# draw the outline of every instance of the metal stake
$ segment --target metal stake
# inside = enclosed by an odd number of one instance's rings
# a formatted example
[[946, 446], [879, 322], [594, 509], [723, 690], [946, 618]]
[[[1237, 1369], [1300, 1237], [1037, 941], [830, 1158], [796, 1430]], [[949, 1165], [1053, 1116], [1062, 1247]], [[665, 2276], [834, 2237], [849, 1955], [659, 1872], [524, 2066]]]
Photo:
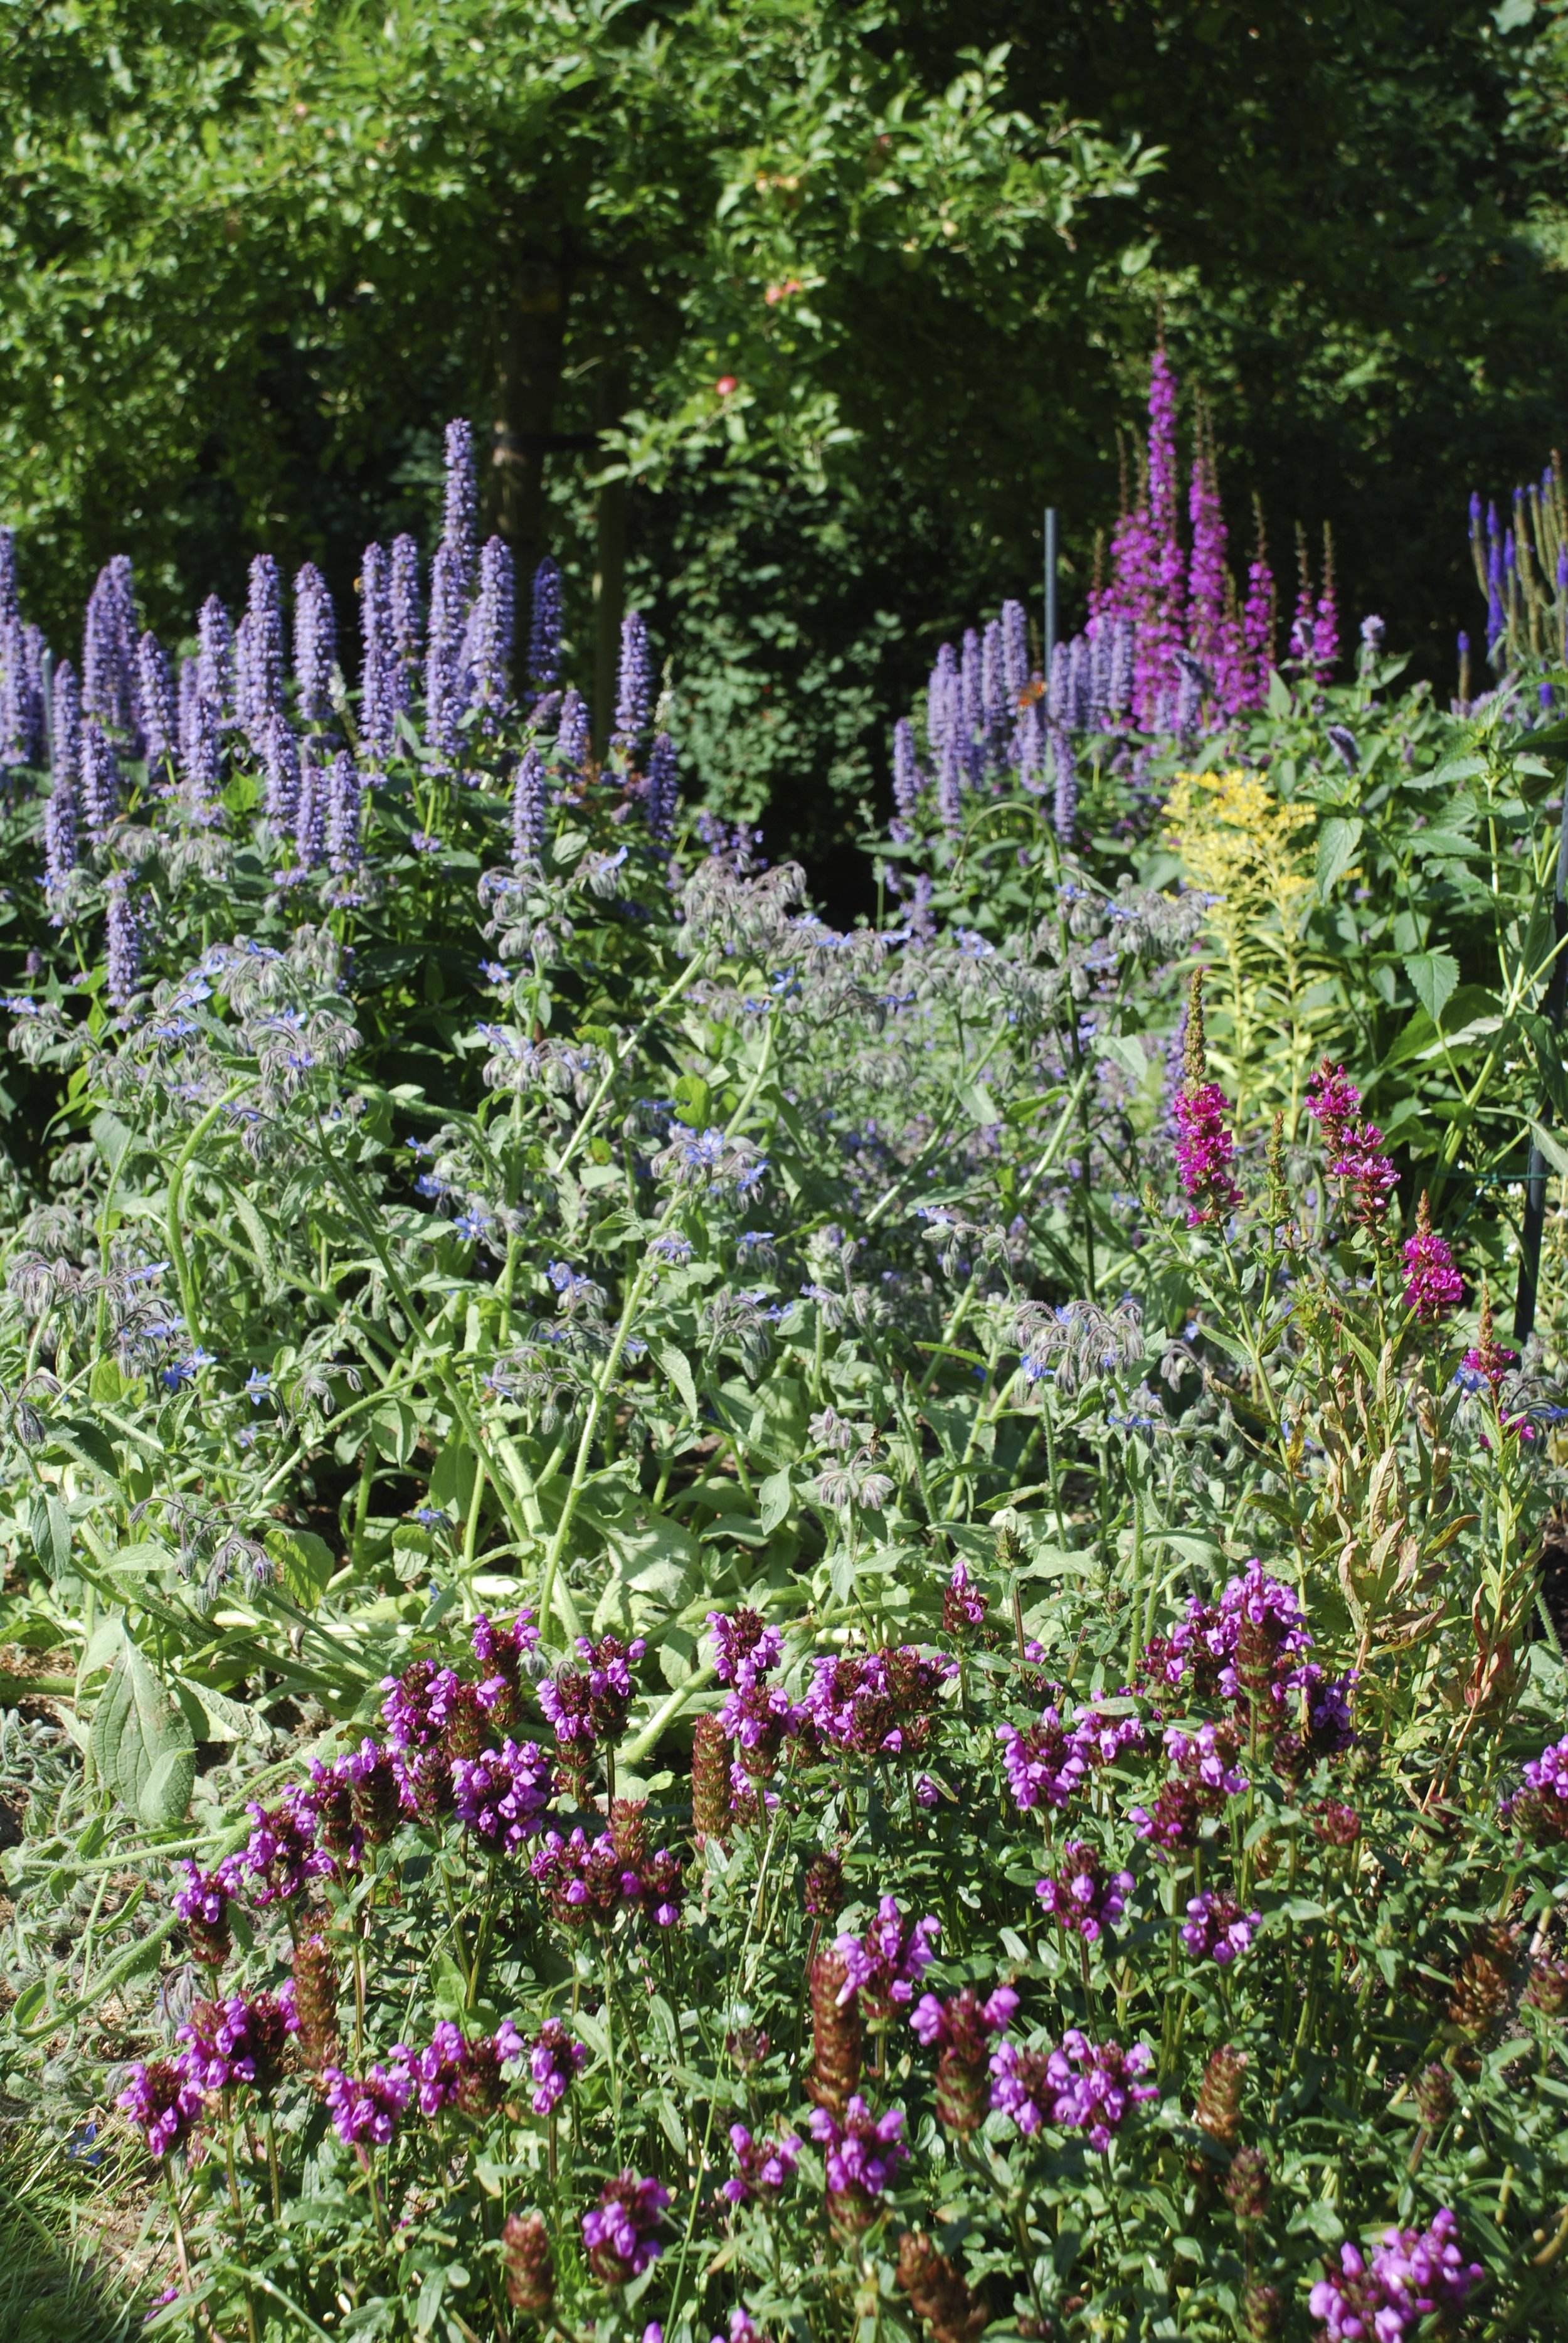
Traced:
[[1044, 548], [1043, 640], [1044, 679], [1049, 687], [1053, 655], [1058, 637], [1058, 512], [1056, 508], [1046, 508], [1044, 513], [1043, 540]]

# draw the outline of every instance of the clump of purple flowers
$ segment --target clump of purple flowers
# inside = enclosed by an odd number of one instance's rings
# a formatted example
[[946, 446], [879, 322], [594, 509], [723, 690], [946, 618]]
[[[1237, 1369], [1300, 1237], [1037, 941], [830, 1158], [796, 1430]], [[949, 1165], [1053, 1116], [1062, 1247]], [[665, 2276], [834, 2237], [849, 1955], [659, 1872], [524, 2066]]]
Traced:
[[1183, 1044], [1183, 1081], [1172, 1104], [1177, 1128], [1176, 1157], [1178, 1174], [1189, 1201], [1188, 1225], [1196, 1228], [1221, 1219], [1240, 1207], [1243, 1197], [1233, 1175], [1234, 1141], [1228, 1125], [1229, 1103], [1219, 1085], [1207, 1078], [1201, 969], [1191, 978]]
[[353, 2077], [331, 2064], [323, 2069], [322, 2080], [327, 2109], [339, 2138], [347, 2147], [386, 2147], [416, 2087], [406, 2047], [398, 2045], [391, 2054], [394, 2062], [390, 2071], [377, 2062], [363, 2077]]
[[1455, 2318], [1483, 2274], [1480, 2265], [1464, 2263], [1453, 2212], [1441, 2207], [1425, 2230], [1388, 2228], [1369, 2259], [1348, 2240], [1340, 2248], [1339, 2264], [1312, 2288], [1308, 2306], [1328, 2343], [1404, 2343], [1430, 2316]]
[[895, 1756], [918, 1752], [931, 1735], [934, 1711], [943, 1685], [956, 1674], [956, 1662], [925, 1656], [910, 1646], [889, 1646], [865, 1654], [818, 1659], [802, 1709], [806, 1725], [827, 1745], [860, 1756]]
[[505, 2020], [493, 2036], [469, 2041], [451, 2021], [440, 2020], [434, 2028], [430, 2044], [422, 2052], [405, 2056], [422, 2114], [431, 2117], [448, 2106], [455, 2106], [463, 2113], [478, 2116], [493, 2111], [502, 2097], [501, 2066], [524, 2056], [525, 2045], [513, 2024]]
[[642, 2273], [663, 2251], [658, 2233], [670, 2200], [668, 2192], [654, 2178], [638, 2178], [629, 2168], [604, 2186], [599, 2204], [582, 2215], [582, 2234], [591, 2270], [606, 2287], [622, 2287]]
[[302, 1895], [312, 1878], [327, 1875], [333, 1868], [332, 1855], [317, 1844], [315, 1817], [307, 1793], [297, 1792], [276, 1808], [266, 1809], [253, 1801], [246, 1808], [252, 1825], [250, 1839], [236, 1863], [254, 1880], [253, 1899], [259, 1907]]
[[1503, 1820], [1513, 1822], [1539, 1845], [1568, 1843], [1568, 1735], [1557, 1744], [1546, 1745], [1538, 1758], [1526, 1763], [1523, 1770], [1524, 1787], [1502, 1801], [1501, 1811]]
[[714, 1610], [707, 1614], [711, 1634], [715, 1672], [720, 1682], [729, 1686], [744, 1686], [757, 1683], [778, 1665], [782, 1654], [782, 1642], [779, 1630], [767, 1624], [759, 1612], [744, 1608], [729, 1615]]
[[177, 2062], [157, 2061], [132, 2066], [126, 2088], [117, 2097], [116, 2103], [143, 2132], [149, 2154], [161, 2159], [182, 2146], [203, 2110], [203, 2095], [183, 2059]]
[[197, 2002], [189, 2021], [177, 2029], [176, 2038], [186, 2046], [180, 2062], [190, 2081], [202, 2092], [219, 2092], [245, 2083], [264, 2097], [270, 2094], [279, 2077], [288, 2028], [286, 2006], [276, 1996], [262, 1993], [250, 2001], [236, 1994], [221, 2003]]
[[1195, 1959], [1211, 1958], [1221, 1968], [1251, 1947], [1253, 1931], [1261, 1925], [1261, 1916], [1257, 1910], [1244, 1916], [1234, 1899], [1221, 1891], [1207, 1891], [1187, 1902], [1188, 1921], [1181, 1930], [1181, 1941]]
[[1063, 1929], [1092, 1943], [1121, 1916], [1134, 1885], [1132, 1875], [1125, 1870], [1108, 1875], [1102, 1871], [1096, 1851], [1082, 1842], [1069, 1840], [1064, 1846], [1060, 1876], [1046, 1876], [1036, 1885], [1035, 1895]]
[[1463, 1287], [1448, 1242], [1432, 1229], [1429, 1200], [1424, 1191], [1419, 1203], [1415, 1232], [1405, 1242], [1402, 1250], [1406, 1281], [1403, 1301], [1422, 1324], [1432, 1324], [1463, 1301]]
[[846, 1933], [836, 1937], [834, 1948], [844, 1966], [847, 1981], [839, 2000], [847, 2000], [851, 1991], [858, 1994], [866, 2014], [873, 2017], [889, 2017], [898, 2006], [907, 2006], [934, 1956], [941, 1924], [930, 1915], [910, 1925], [905, 1924], [896, 1899], [890, 1895], [879, 1901], [877, 1916], [860, 1937]]
[[1003, 1745], [1003, 1765], [1015, 1802], [1023, 1812], [1042, 1806], [1061, 1810], [1096, 1766], [1111, 1764], [1125, 1751], [1142, 1747], [1145, 1738], [1143, 1725], [1135, 1715], [1113, 1717], [1091, 1705], [1078, 1709], [1070, 1724], [1054, 1703], [1044, 1707], [1039, 1725], [1023, 1731], [1009, 1724], [996, 1728]]
[[559, 2105], [576, 2077], [587, 2063], [587, 2046], [573, 2038], [566, 2026], [555, 2018], [546, 2020], [528, 2052], [529, 2072], [536, 2087], [531, 2097], [534, 2113], [542, 2116], [550, 2115]]
[[905, 2120], [903, 2110], [893, 2107], [876, 2117], [860, 2094], [850, 2096], [841, 2119], [825, 2107], [815, 2107], [808, 2121], [813, 2137], [824, 2149], [830, 2217], [838, 2228], [852, 2234], [867, 2227], [877, 2214], [877, 2200], [885, 2194], [909, 2154], [902, 2137]]
[[776, 2197], [794, 2174], [801, 2147], [799, 2137], [789, 2132], [771, 2140], [756, 2138], [745, 2126], [738, 2122], [729, 2127], [729, 2138], [737, 2167], [736, 2174], [722, 2185], [720, 2194], [733, 2205], [740, 2205], [754, 2196]]
[[1158, 2087], [1138, 2080], [1153, 2066], [1153, 2053], [1142, 2044], [1126, 2049], [1113, 2042], [1094, 2044], [1076, 2027], [1066, 2032], [1060, 2046], [1044, 2053], [1025, 2050], [1004, 2039], [991, 2055], [991, 2106], [1008, 2117], [1020, 2134], [1030, 2136], [1045, 2125], [1086, 2133], [1091, 2147], [1103, 2153], [1133, 2106], [1158, 2097]]
[[498, 1750], [486, 1751], [475, 1759], [455, 1759], [451, 1767], [452, 1790], [457, 1815], [481, 1845], [493, 1853], [515, 1854], [541, 1827], [548, 1808], [552, 1780], [551, 1763], [535, 1743], [518, 1744], [508, 1738]]
[[623, 1735], [635, 1689], [630, 1669], [647, 1649], [640, 1636], [625, 1644], [611, 1634], [596, 1642], [578, 1637], [576, 1648], [582, 1666], [559, 1668], [538, 1686], [539, 1705], [555, 1731], [558, 1745], [573, 1755], [583, 1755], [597, 1743], [614, 1744]]

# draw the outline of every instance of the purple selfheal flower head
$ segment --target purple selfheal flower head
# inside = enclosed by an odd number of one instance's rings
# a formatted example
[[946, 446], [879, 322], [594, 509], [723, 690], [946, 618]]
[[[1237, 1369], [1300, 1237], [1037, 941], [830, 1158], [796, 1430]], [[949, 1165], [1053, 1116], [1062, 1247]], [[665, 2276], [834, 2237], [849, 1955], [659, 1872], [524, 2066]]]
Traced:
[[659, 2233], [670, 2194], [653, 2177], [639, 2178], [629, 2168], [604, 2185], [599, 2203], [582, 2216], [582, 2234], [590, 2268], [600, 2283], [612, 2288], [624, 2286], [644, 2270], [663, 2252]]
[[528, 684], [537, 698], [554, 689], [558, 679], [562, 599], [560, 573], [553, 558], [547, 555], [538, 564], [532, 584], [530, 631], [528, 659]]
[[280, 580], [276, 559], [265, 553], [254, 557], [249, 570], [247, 607], [236, 643], [236, 712], [239, 723], [255, 750], [260, 754], [274, 717], [283, 709], [284, 648]]
[[520, 1715], [520, 1687], [524, 1664], [538, 1652], [539, 1635], [531, 1608], [525, 1605], [508, 1624], [496, 1624], [483, 1613], [477, 1614], [471, 1635], [472, 1646], [483, 1674], [477, 1688], [478, 1704], [489, 1714], [493, 1726], [503, 1731], [516, 1725]]
[[337, 655], [336, 619], [332, 596], [316, 564], [306, 562], [296, 574], [293, 638], [294, 672], [297, 693], [297, 711], [302, 723], [325, 723], [331, 717], [330, 683]]
[[866, 2015], [884, 2018], [912, 2001], [916, 1988], [934, 1956], [941, 1923], [930, 1914], [910, 1926], [905, 1924], [896, 1899], [889, 1895], [879, 1901], [878, 1915], [860, 1938], [847, 1933], [838, 1936], [834, 1948], [844, 1966], [847, 1982], [839, 1999], [846, 2000], [851, 1991], [857, 1993]]
[[591, 728], [588, 706], [574, 688], [568, 688], [562, 699], [555, 749], [556, 761], [567, 769], [579, 769], [588, 753]]
[[131, 737], [136, 747], [136, 641], [132, 568], [127, 556], [116, 556], [99, 573], [88, 601], [84, 635], [82, 682], [82, 708], [113, 731]]
[[958, 1639], [982, 1626], [988, 1612], [988, 1602], [983, 1591], [972, 1584], [966, 1564], [960, 1560], [955, 1564], [943, 1596], [942, 1624], [944, 1634]]
[[216, 596], [208, 597], [198, 616], [198, 671], [201, 695], [220, 724], [232, 720], [234, 713], [235, 682], [233, 636], [227, 611]]
[[1176, 1152], [1179, 1176], [1189, 1201], [1188, 1224], [1194, 1228], [1223, 1219], [1241, 1205], [1243, 1196], [1233, 1176], [1234, 1141], [1228, 1125], [1229, 1104], [1220, 1086], [1207, 1079], [1201, 985], [1202, 970], [1195, 969], [1191, 981], [1183, 1049], [1183, 1084], [1173, 1106], [1179, 1131]]
[[863, 1758], [918, 1754], [931, 1736], [934, 1713], [943, 1687], [957, 1673], [957, 1663], [946, 1658], [927, 1658], [911, 1646], [888, 1646], [863, 1655], [819, 1658], [813, 1662], [813, 1678], [803, 1704], [807, 1726], [827, 1745]]
[[121, 778], [114, 748], [106, 731], [95, 717], [87, 717], [83, 724], [81, 740], [81, 800], [88, 831], [95, 841], [102, 839], [112, 825], [119, 809]]
[[1097, 1853], [1084, 1843], [1069, 1840], [1063, 1847], [1060, 1876], [1049, 1876], [1037, 1883], [1035, 1895], [1063, 1928], [1091, 1943], [1121, 1917], [1134, 1884], [1131, 1873], [1122, 1871], [1108, 1875], [1101, 1869]]
[[1308, 2301], [1311, 2316], [1321, 2322], [1321, 2343], [1407, 2343], [1435, 2316], [1446, 2333], [1455, 2324], [1471, 2292], [1485, 2277], [1481, 2265], [1463, 2261], [1454, 2214], [1443, 2207], [1424, 2231], [1389, 2227], [1369, 2259], [1349, 2241], [1341, 2246], [1338, 2267], [1329, 2263], [1327, 2276], [1313, 2286]]
[[270, 1810], [253, 1801], [246, 1806], [253, 1828], [246, 1847], [233, 1862], [235, 1869], [247, 1874], [253, 1883], [252, 1899], [258, 1907], [300, 1896], [312, 1878], [330, 1875], [333, 1865], [331, 1855], [317, 1843], [315, 1816], [307, 1794], [297, 1791]]
[[387, 1696], [381, 1710], [405, 1810], [430, 1821], [452, 1805], [452, 1768], [456, 1763], [480, 1755], [487, 1721], [477, 1686], [426, 1658], [412, 1662], [398, 1677], [382, 1680]]
[[501, 2066], [525, 2056], [526, 2044], [510, 2021], [504, 2021], [493, 2036], [469, 2039], [449, 2019], [437, 2022], [427, 2048], [412, 2056], [402, 2050], [422, 2114], [433, 2117], [449, 2105], [475, 2118], [495, 2112], [505, 2093]]
[[106, 996], [113, 1006], [123, 1010], [136, 994], [139, 979], [144, 927], [138, 904], [133, 900], [126, 872], [116, 870], [110, 872], [106, 886]]
[[474, 1759], [455, 1758], [451, 1765], [451, 1778], [457, 1815], [481, 1844], [492, 1852], [515, 1853], [541, 1828], [548, 1811], [552, 1781], [551, 1763], [534, 1742], [519, 1745], [508, 1737], [498, 1751], [486, 1751]]
[[659, 731], [652, 745], [648, 762], [645, 809], [648, 830], [657, 843], [667, 846], [672, 839], [678, 792], [678, 759], [674, 742], [668, 731]]
[[1454, 1264], [1452, 1250], [1444, 1239], [1432, 1229], [1428, 1195], [1423, 1192], [1419, 1204], [1415, 1232], [1404, 1243], [1402, 1250], [1406, 1281], [1403, 1299], [1422, 1324], [1433, 1324], [1447, 1312], [1458, 1307], [1463, 1297], [1463, 1286]]
[[515, 580], [511, 551], [498, 536], [488, 538], [480, 555], [478, 592], [469, 621], [467, 653], [470, 670], [472, 704], [479, 712], [483, 733], [492, 738], [509, 706], [509, 683], [515, 625]]
[[1064, 1724], [1055, 1704], [1045, 1708], [1039, 1725], [1024, 1732], [1008, 1723], [996, 1728], [1003, 1745], [1003, 1765], [1013, 1798], [1021, 1812], [1041, 1807], [1061, 1809], [1088, 1776], [1089, 1758]]
[[533, 2112], [543, 2117], [553, 2113], [588, 2061], [587, 2046], [572, 2037], [567, 2026], [559, 2019], [547, 2019], [528, 2051], [528, 2069], [535, 2087], [532, 2096]]
[[117, 2097], [116, 2103], [144, 2134], [150, 2155], [162, 2159], [183, 2144], [203, 2110], [202, 2092], [189, 2076], [183, 2062], [155, 2061], [149, 2064], [137, 2063], [130, 2068], [127, 2086]]
[[1226, 1966], [1251, 1946], [1253, 1932], [1261, 1924], [1261, 1915], [1255, 1911], [1244, 1916], [1234, 1899], [1220, 1891], [1208, 1891], [1187, 1901], [1188, 1920], [1180, 1932], [1182, 1943], [1197, 1960], [1211, 1958], [1220, 1966]]
[[298, 744], [299, 787], [297, 805], [294, 840], [298, 869], [305, 873], [319, 870], [327, 860], [329, 779], [317, 739], [308, 736]]
[[262, 1993], [248, 2000], [236, 1993], [221, 2003], [199, 2001], [194, 2006], [190, 2021], [177, 2028], [176, 2038], [186, 2046], [182, 2061], [188, 2077], [204, 2092], [218, 2092], [246, 2084], [265, 2099], [270, 2096], [282, 2076], [282, 2061], [288, 2031], [285, 2006], [276, 1995]]
[[987, 2103], [985, 2081], [987, 2059], [992, 2035], [1006, 2032], [1017, 2012], [1020, 1997], [1010, 1986], [1000, 1986], [983, 2002], [975, 1988], [967, 1986], [945, 2002], [928, 1992], [910, 2011], [910, 2028], [926, 2048], [939, 2047], [935, 2093], [938, 2117], [948, 2129], [968, 2136], [983, 2124]]
[[204, 1873], [195, 1862], [186, 1859], [180, 1865], [185, 1878], [171, 1899], [176, 1915], [186, 1923], [194, 1958], [206, 1966], [221, 1967], [231, 1949], [227, 1914], [230, 1893], [229, 1883], [222, 1867], [216, 1873]]
[[455, 556], [458, 578], [465, 598], [472, 589], [477, 546], [477, 488], [472, 430], [467, 419], [456, 418], [447, 424], [445, 437], [445, 477], [442, 541]]
[[1523, 1770], [1523, 1788], [1501, 1801], [1502, 1818], [1519, 1826], [1537, 1845], [1568, 1843], [1568, 1739], [1566, 1735], [1560, 1743], [1546, 1745], [1539, 1758], [1527, 1762]]
[[266, 782], [266, 816], [269, 827], [279, 839], [293, 836], [297, 821], [301, 786], [300, 759], [294, 733], [285, 716], [276, 717], [266, 741], [264, 760]]
[[628, 611], [622, 622], [615, 729], [609, 747], [627, 763], [632, 760], [637, 743], [647, 725], [651, 697], [651, 663], [646, 628], [638, 611]]
[[1020, 2135], [1030, 2136], [1045, 2125], [1086, 2133], [1091, 2148], [1104, 2153], [1134, 2105], [1159, 2097], [1157, 2087], [1138, 2081], [1153, 2065], [1153, 2054], [1142, 2044], [1126, 2049], [1113, 2042], [1093, 2044], [1079, 2029], [1069, 2029], [1060, 2046], [1044, 2053], [1024, 2049], [1004, 2039], [990, 2055], [991, 2107], [1008, 2117]]
[[331, 870], [340, 880], [351, 882], [362, 861], [362, 801], [360, 776], [350, 754], [344, 749], [335, 754], [329, 772], [327, 795], [326, 842]]
[[178, 741], [172, 678], [167, 659], [156, 635], [149, 631], [143, 633], [137, 648], [137, 714], [145, 757], [149, 769], [171, 763], [177, 755]]
[[392, 2053], [392, 2069], [376, 2063], [363, 2077], [351, 2077], [337, 2066], [329, 2065], [323, 2069], [322, 2081], [327, 2109], [340, 2140], [348, 2147], [387, 2147], [415, 2090], [406, 2049], [398, 2045]]
[[519, 759], [514, 779], [512, 803], [512, 860], [517, 868], [539, 860], [545, 839], [547, 807], [546, 769], [540, 751], [531, 744]]
[[784, 1687], [744, 1677], [731, 1688], [718, 1715], [724, 1735], [738, 1743], [743, 1776], [763, 1781], [773, 1774], [784, 1737], [798, 1734], [806, 1720], [804, 1712], [797, 1709]]
[[730, 2204], [739, 2206], [754, 2197], [775, 2198], [794, 2174], [802, 2143], [792, 2132], [769, 2139], [757, 2139], [744, 2125], [736, 2122], [729, 2128], [729, 2139], [737, 2167], [736, 2174], [722, 2185], [719, 2192]]
[[841, 2119], [825, 2107], [814, 2107], [808, 2121], [811, 2135], [824, 2147], [829, 2217], [841, 2233], [856, 2234], [869, 2227], [878, 2212], [878, 2200], [885, 2195], [909, 2155], [903, 2137], [905, 2117], [900, 2107], [890, 2108], [875, 2117], [861, 2094], [850, 2095]]
[[595, 1642], [579, 1636], [576, 1646], [582, 1666], [559, 1668], [538, 1687], [539, 1705], [553, 1726], [561, 1748], [586, 1748], [599, 1741], [613, 1744], [622, 1736], [635, 1688], [629, 1668], [646, 1651], [645, 1640], [639, 1637], [626, 1644], [610, 1634]]
[[435, 759], [444, 763], [455, 755], [458, 743], [460, 721], [467, 702], [467, 679], [464, 659], [466, 585], [458, 559], [452, 548], [444, 539], [433, 560], [426, 670], [426, 744]]
[[759, 1612], [744, 1608], [731, 1614], [711, 1610], [707, 1615], [711, 1635], [715, 1674], [727, 1685], [755, 1684], [778, 1665], [782, 1655], [782, 1642], [779, 1630], [767, 1624]]

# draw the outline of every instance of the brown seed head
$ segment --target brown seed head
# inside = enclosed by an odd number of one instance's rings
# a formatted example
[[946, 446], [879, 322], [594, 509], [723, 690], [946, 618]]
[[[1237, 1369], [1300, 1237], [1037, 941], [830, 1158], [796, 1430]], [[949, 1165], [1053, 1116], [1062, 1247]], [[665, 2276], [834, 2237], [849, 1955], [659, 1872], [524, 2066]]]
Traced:
[[966, 2280], [950, 2258], [940, 2253], [927, 2232], [906, 2232], [900, 2237], [896, 2282], [907, 2295], [933, 2343], [974, 2343], [989, 2321], [989, 2307], [972, 2293]]
[[1444, 2066], [1434, 2063], [1425, 2067], [1412, 2083], [1412, 2093], [1422, 2125], [1429, 2131], [1435, 2131], [1446, 2118], [1455, 2103], [1452, 2077]]
[[536, 2211], [523, 2215], [515, 2212], [508, 2216], [502, 2230], [503, 2264], [507, 2294], [512, 2308], [542, 2319], [549, 2312], [554, 2300], [556, 2281], [548, 2227], [542, 2215]]
[[839, 1997], [848, 1985], [848, 1972], [840, 1956], [829, 1946], [819, 1951], [811, 1963], [809, 1984], [813, 2035], [813, 2058], [806, 2087], [809, 2097], [829, 2112], [841, 2117], [859, 2085], [861, 2066], [861, 2024], [857, 1996], [851, 1991], [842, 2003]]
[[292, 1966], [295, 2009], [297, 2020], [297, 2038], [302, 2061], [315, 2074], [337, 2056], [340, 2040], [337, 2016], [338, 1981], [337, 1963], [327, 1945], [320, 1936], [304, 1937], [295, 1948]]
[[697, 1718], [693, 1729], [691, 1781], [693, 1841], [700, 1851], [710, 1838], [723, 1846], [727, 1844], [730, 1822], [729, 1743], [717, 1715], [709, 1713]]
[[1238, 2224], [1245, 2227], [1262, 2221], [1267, 2216], [1271, 2193], [1271, 2177], [1266, 2158], [1257, 2147], [1249, 2146], [1237, 2148], [1223, 2184], [1223, 2192]]
[[1221, 2145], [1233, 2146], [1238, 2134], [1243, 2078], [1248, 2061], [1245, 2055], [1227, 2045], [1217, 2047], [1208, 2058], [1199, 2093], [1194, 2118], [1198, 2126]]

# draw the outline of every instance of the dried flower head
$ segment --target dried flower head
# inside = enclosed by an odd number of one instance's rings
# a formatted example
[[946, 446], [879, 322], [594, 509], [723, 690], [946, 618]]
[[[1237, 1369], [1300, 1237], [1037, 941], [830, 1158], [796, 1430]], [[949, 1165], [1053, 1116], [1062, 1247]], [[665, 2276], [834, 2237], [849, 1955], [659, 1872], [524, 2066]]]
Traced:
[[950, 2258], [941, 2254], [928, 2233], [905, 2231], [900, 2238], [896, 2274], [897, 2285], [904, 2291], [933, 2343], [974, 2343], [989, 2322], [989, 2306], [972, 2292], [966, 2280]]

